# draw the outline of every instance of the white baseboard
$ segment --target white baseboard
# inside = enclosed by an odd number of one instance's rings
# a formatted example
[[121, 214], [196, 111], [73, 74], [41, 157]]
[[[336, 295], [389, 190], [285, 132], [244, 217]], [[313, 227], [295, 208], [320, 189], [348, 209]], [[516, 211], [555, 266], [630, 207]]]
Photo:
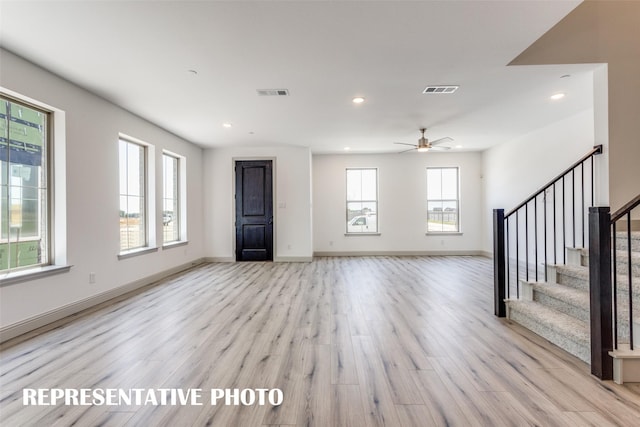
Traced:
[[[311, 257], [274, 257], [274, 262], [301, 262], [305, 263], [308, 262], [312, 262], [313, 258]], [[205, 262], [214, 263], [223, 263], [236, 262], [236, 259], [233, 257], [208, 257], [203, 259]]]
[[313, 261], [313, 257], [275, 257], [273, 262], [299, 262], [306, 263], [311, 262]]
[[314, 257], [337, 257], [360, 256], [483, 256], [485, 252], [481, 251], [356, 251], [352, 252], [334, 251], [319, 251], [314, 253]]
[[204, 258], [204, 261], [210, 263], [223, 263], [236, 262], [235, 258], [233, 257], [208, 257]]
[[485, 257], [493, 259], [493, 252], [489, 251], [480, 251], [480, 255]]
[[156, 282], [168, 276], [191, 268], [204, 262], [204, 259], [199, 259], [177, 266], [107, 291], [86, 298], [63, 306], [7, 326], [0, 327], [0, 343], [16, 337], [70, 316], [97, 305]]

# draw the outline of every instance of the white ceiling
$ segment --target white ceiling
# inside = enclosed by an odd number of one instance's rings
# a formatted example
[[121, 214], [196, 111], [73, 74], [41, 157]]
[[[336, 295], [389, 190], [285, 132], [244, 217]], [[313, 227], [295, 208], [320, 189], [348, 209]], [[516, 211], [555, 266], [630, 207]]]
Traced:
[[[591, 107], [592, 65], [515, 67], [506, 65], [581, 2], [575, 0], [535, 1], [193, 1], [0, 1], [0, 45], [202, 147], [246, 145], [307, 145], [315, 153], [340, 152], [347, 146], [354, 152], [386, 152], [401, 151], [394, 141], [415, 143], [423, 126], [432, 140], [449, 135], [466, 150], [481, 150]], [[431, 84], [461, 85], [452, 95], [422, 95], [422, 89]], [[290, 97], [258, 97], [256, 89], [289, 89]], [[559, 91], [568, 94], [562, 101], [551, 102], [548, 96]], [[367, 99], [359, 106], [350, 101], [357, 95]], [[233, 124], [231, 129], [223, 128], [225, 121]]]

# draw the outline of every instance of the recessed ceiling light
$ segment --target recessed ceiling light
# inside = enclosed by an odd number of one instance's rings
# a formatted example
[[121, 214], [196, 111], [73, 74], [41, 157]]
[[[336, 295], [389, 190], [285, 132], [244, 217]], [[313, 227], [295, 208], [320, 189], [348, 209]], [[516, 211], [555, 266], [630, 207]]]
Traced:
[[226, 128], [231, 128], [232, 126], [232, 124], [230, 123], [223, 123], [222, 126]]
[[558, 93], [551, 96], [550, 99], [554, 100], [558, 100], [564, 98], [565, 96], [565, 94], [563, 93]]
[[354, 98], [353, 98], [352, 102], [356, 104], [360, 104], [364, 102], [365, 100], [365, 98], [361, 97], [356, 97]]
[[464, 147], [461, 145], [456, 145], [455, 147], [456, 149], [460, 149]]
[[352, 148], [348, 147], [344, 147], [345, 152], [346, 151], [348, 151]]

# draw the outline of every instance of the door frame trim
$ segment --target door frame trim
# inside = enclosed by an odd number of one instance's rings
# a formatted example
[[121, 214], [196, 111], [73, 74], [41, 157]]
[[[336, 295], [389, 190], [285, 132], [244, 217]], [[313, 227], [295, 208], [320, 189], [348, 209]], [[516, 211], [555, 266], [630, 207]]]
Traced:
[[276, 192], [277, 186], [277, 170], [276, 157], [266, 156], [233, 156], [231, 159], [232, 190], [231, 195], [232, 200], [231, 207], [232, 228], [231, 233], [233, 260], [233, 262], [237, 262], [236, 257], [236, 180], [235, 169], [237, 161], [263, 161], [268, 160], [272, 162], [272, 206], [273, 222], [272, 226], [273, 230], [272, 253], [273, 262], [275, 262], [277, 257], [277, 203], [276, 205], [277, 196]]

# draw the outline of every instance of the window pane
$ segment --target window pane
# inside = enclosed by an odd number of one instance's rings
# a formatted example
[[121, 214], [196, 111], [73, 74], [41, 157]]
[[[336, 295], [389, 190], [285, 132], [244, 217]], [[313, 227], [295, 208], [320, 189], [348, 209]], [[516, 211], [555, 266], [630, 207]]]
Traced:
[[453, 168], [447, 168], [442, 170], [442, 199], [457, 199], [458, 188], [457, 177], [457, 169]]
[[128, 210], [127, 215], [127, 233], [126, 238], [128, 242], [128, 248], [130, 249], [144, 246], [146, 242], [144, 238], [144, 222], [143, 207], [144, 199], [137, 196], [127, 196], [127, 203]]
[[47, 161], [46, 151], [47, 137], [47, 113], [35, 109], [7, 99], [0, 98], [0, 195], [0, 270], [4, 270], [48, 263], [48, 195], [46, 171]]
[[442, 175], [440, 169], [431, 169], [427, 169], [427, 194], [429, 200], [433, 200], [442, 199]]
[[146, 213], [145, 162], [146, 150], [144, 146], [124, 140], [120, 140], [119, 145], [120, 175], [120, 245], [121, 251], [133, 249], [146, 246]]
[[179, 158], [164, 154], [163, 157], [163, 242], [172, 242], [180, 240], [180, 218], [178, 188], [178, 178]]
[[427, 168], [427, 232], [459, 232], [459, 212], [458, 189], [458, 168]]
[[429, 201], [427, 205], [428, 213], [428, 231], [442, 231], [443, 204], [439, 201]]
[[377, 170], [374, 169], [362, 170], [362, 200], [377, 200]]
[[347, 233], [378, 233], [377, 212], [377, 169], [346, 169], [347, 183], [347, 213], [346, 218], [347, 224]]
[[362, 200], [362, 170], [351, 170], [347, 169], [347, 200]]
[[126, 176], [127, 170], [126, 171], [127, 159], [127, 155], [128, 145], [126, 141], [120, 140], [119, 143], [119, 158], [120, 172], [119, 189], [120, 187], [119, 194], [122, 195], [126, 195], [127, 191], [128, 181]]
[[129, 143], [127, 151], [127, 194], [138, 196], [142, 196], [144, 189], [144, 148], [136, 144]]
[[377, 224], [376, 203], [371, 202], [367, 203], [357, 202], [348, 202], [347, 232], [352, 232], [377, 233]]

